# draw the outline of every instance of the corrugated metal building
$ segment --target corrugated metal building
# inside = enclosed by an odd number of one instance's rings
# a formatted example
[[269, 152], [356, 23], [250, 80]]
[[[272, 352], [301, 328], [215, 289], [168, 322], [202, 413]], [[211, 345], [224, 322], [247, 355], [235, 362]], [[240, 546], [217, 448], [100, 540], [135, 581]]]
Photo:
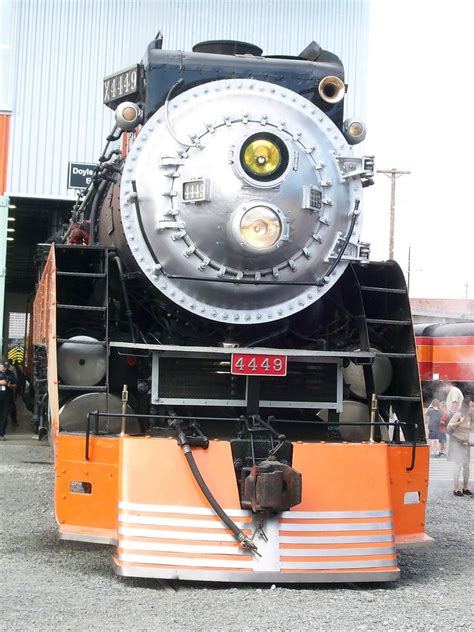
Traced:
[[[346, 99], [346, 115], [364, 115], [366, 110], [366, 83], [370, 0], [241, 0], [42, 0], [38, 3], [19, 0], [3, 0], [0, 9], [0, 137], [0, 183], [3, 191], [13, 200], [17, 216], [15, 241], [10, 242], [7, 260], [7, 290], [27, 292], [32, 283], [32, 239], [44, 239], [60, 222], [68, 207], [67, 200], [76, 198], [74, 192], [66, 187], [69, 161], [94, 163], [112, 126], [112, 112], [102, 105], [102, 83], [105, 76], [141, 60], [148, 44], [160, 29], [164, 37], [164, 48], [174, 50], [190, 50], [196, 42], [212, 39], [233, 39], [255, 43], [263, 49], [265, 55], [280, 54], [297, 55], [313, 40], [339, 56], [345, 65], [349, 90]], [[19, 247], [20, 240], [29, 236], [28, 246]]]

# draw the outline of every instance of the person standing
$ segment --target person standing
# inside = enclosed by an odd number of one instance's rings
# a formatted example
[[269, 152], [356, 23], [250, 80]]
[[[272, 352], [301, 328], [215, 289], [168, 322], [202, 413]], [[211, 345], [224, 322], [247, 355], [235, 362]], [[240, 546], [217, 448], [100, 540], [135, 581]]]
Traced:
[[[464, 396], [461, 390], [450, 382], [446, 382], [447, 391], [446, 402], [447, 408], [449, 413], [455, 412], [455, 410], [461, 410], [463, 404]], [[452, 408], [454, 403], [457, 403], [457, 409]]]
[[12, 424], [14, 427], [18, 426], [16, 405], [15, 396], [15, 392], [17, 383], [16, 370], [7, 359], [4, 363], [5, 368], [7, 372], [9, 384], [8, 385], [8, 396], [9, 404], [8, 409]]
[[447, 424], [450, 414], [447, 409], [446, 401], [442, 401], [439, 406], [441, 413], [440, 429], [439, 436], [439, 442], [440, 456], [447, 456], [447, 431], [446, 433]]
[[8, 379], [9, 375], [3, 362], [0, 362], [0, 441], [5, 441], [5, 433], [7, 422], [10, 401], [8, 387], [9, 389], [9, 381]]
[[439, 400], [434, 399], [425, 413], [428, 420], [428, 438], [431, 447], [430, 454], [432, 456], [440, 456], [439, 440], [441, 419], [442, 414], [439, 405]]
[[[454, 466], [453, 475], [453, 481], [454, 487], [453, 494], [458, 497], [465, 495], [472, 496], [472, 492], [469, 488], [470, 462], [470, 443], [471, 417], [467, 411], [454, 413], [449, 422], [447, 428], [450, 438], [448, 450], [448, 461], [453, 462]], [[462, 480], [463, 484], [461, 488], [460, 479], [462, 469]]]

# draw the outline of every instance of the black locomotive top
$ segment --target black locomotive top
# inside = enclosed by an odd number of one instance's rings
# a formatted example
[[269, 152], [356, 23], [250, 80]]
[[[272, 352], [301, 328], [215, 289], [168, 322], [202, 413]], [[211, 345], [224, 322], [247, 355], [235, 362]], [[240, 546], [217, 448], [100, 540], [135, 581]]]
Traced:
[[[334, 54], [321, 48], [316, 42], [312, 42], [297, 56], [262, 56], [263, 51], [255, 45], [236, 41], [221, 40], [204, 42], [195, 45], [192, 52], [162, 50], [162, 39], [155, 39], [149, 46], [143, 61], [138, 68], [138, 92], [136, 101], [143, 107], [145, 122], [163, 105], [172, 87], [181, 80], [180, 85], [173, 90], [174, 96], [202, 84], [223, 79], [252, 79], [266, 81], [289, 89], [304, 97], [319, 107], [340, 128], [343, 121], [343, 98], [336, 103], [329, 103], [321, 98], [317, 88], [324, 77], [332, 76], [344, 80], [344, 68], [339, 58]], [[119, 98], [109, 104], [113, 107], [125, 98]], [[331, 97], [332, 86], [327, 86], [327, 96]]]

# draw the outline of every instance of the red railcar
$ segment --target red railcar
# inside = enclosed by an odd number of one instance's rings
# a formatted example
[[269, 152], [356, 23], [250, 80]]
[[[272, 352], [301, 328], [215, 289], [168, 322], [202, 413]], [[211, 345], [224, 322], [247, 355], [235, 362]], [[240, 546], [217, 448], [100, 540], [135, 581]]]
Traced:
[[442, 394], [443, 383], [448, 382], [456, 383], [466, 397], [474, 398], [474, 322], [458, 322], [456, 323], [432, 324], [419, 324], [415, 326], [415, 331], [420, 377], [425, 398], [435, 397]]

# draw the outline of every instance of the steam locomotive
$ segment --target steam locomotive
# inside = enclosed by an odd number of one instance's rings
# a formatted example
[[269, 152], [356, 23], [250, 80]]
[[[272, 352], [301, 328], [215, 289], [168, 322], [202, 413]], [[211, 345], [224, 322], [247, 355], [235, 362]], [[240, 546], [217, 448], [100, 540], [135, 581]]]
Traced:
[[42, 245], [42, 274], [34, 304], [35, 409], [40, 435], [50, 434], [55, 454], [55, 508], [61, 538], [115, 544], [115, 570], [121, 575], [205, 581], [288, 582], [386, 581], [398, 578], [396, 547], [431, 540], [424, 534], [428, 465], [413, 328], [403, 273], [395, 262], [370, 263], [368, 244], [360, 240], [363, 188], [373, 183], [373, 156], [358, 157], [352, 147], [365, 138], [365, 125], [356, 118], [344, 119], [344, 69], [339, 58], [313, 42], [298, 56], [265, 56], [257, 46], [233, 41], [203, 42], [188, 53], [163, 50], [161, 37], [151, 43], [142, 63], [104, 79], [104, 102], [115, 111], [115, 125], [89, 187], [78, 197], [68, 229], [51, 244]]

